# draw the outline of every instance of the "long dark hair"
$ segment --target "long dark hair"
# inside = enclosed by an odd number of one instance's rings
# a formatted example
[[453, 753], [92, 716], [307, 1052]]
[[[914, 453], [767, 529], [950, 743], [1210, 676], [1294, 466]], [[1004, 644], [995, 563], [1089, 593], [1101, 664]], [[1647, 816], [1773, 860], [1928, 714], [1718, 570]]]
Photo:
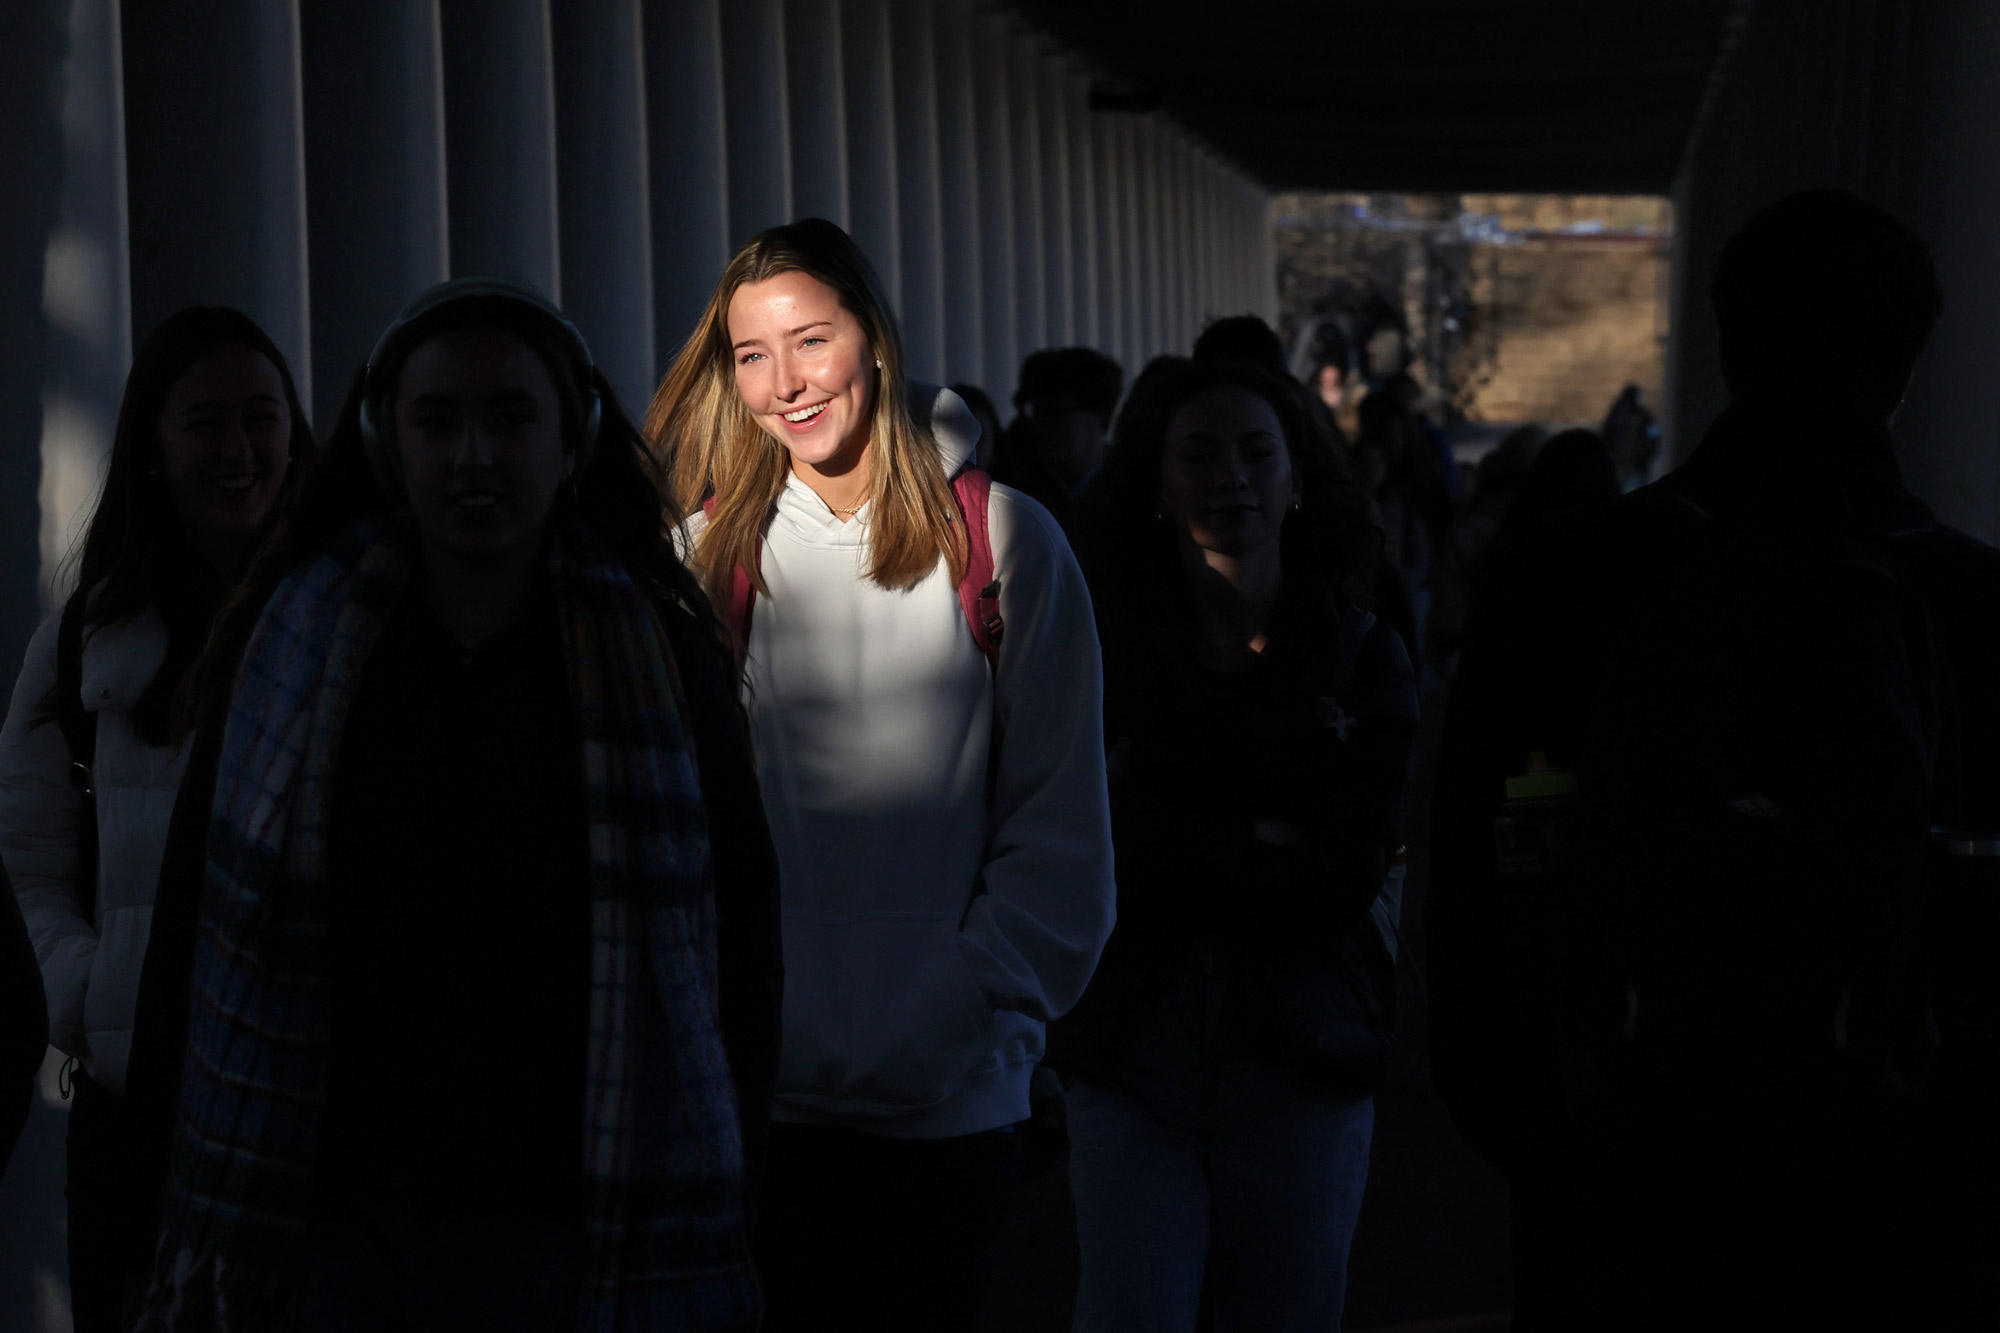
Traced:
[[[266, 603], [282, 581], [314, 558], [361, 516], [387, 512], [398, 502], [385, 494], [371, 467], [361, 428], [362, 409], [371, 387], [366, 367], [356, 371], [336, 422], [294, 505], [217, 621], [216, 630], [182, 700], [186, 716], [202, 726], [218, 720], [227, 703], [242, 654]], [[600, 371], [589, 372], [601, 411], [598, 429], [585, 469], [559, 491], [554, 513], [574, 512], [653, 597], [681, 604], [703, 624], [725, 662], [727, 640], [698, 582], [677, 556], [669, 533], [684, 517], [672, 504], [657, 461]], [[467, 301], [445, 306], [401, 342], [397, 361], [376, 368], [375, 389], [393, 403], [396, 382], [407, 356], [431, 336], [464, 328], [498, 328], [519, 337], [542, 358], [557, 389], [566, 443], [576, 448], [584, 428], [584, 388], [548, 317], [519, 302]]]
[[1371, 517], [1367, 498], [1354, 482], [1343, 459], [1308, 419], [1299, 386], [1250, 363], [1224, 361], [1185, 363], [1136, 388], [1119, 423], [1118, 441], [1090, 498], [1091, 522], [1085, 557], [1102, 575], [1119, 579], [1155, 578], [1178, 565], [1172, 526], [1159, 521], [1161, 468], [1167, 429], [1175, 413], [1189, 401], [1217, 385], [1249, 391], [1269, 404], [1280, 422], [1299, 489], [1299, 508], [1286, 519], [1281, 534], [1280, 560], [1287, 575], [1309, 574], [1320, 579], [1338, 598], [1367, 607], [1372, 575], [1382, 552], [1383, 536]]
[[161, 450], [159, 420], [174, 385], [195, 366], [218, 352], [242, 347], [263, 355], [278, 372], [291, 422], [288, 467], [271, 514], [273, 522], [293, 499], [317, 449], [286, 359], [266, 333], [242, 311], [224, 306], [189, 306], [167, 317], [141, 341], [126, 381], [102, 493], [81, 541], [71, 557], [77, 590], [89, 599], [83, 624], [88, 628], [118, 623], [152, 608], [168, 627], [169, 645], [163, 665], [132, 708], [134, 729], [148, 744], [163, 745], [173, 738], [174, 698], [210, 629], [214, 603], [197, 591], [192, 562], [199, 560], [187, 539], [167, 488], [158, 476]]

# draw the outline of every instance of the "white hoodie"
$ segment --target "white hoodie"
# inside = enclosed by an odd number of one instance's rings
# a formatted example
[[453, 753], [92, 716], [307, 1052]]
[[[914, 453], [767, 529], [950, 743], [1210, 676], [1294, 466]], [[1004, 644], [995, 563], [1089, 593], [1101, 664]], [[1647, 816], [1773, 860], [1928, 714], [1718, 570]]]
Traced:
[[[1100, 661], [1091, 606], [1080, 570], [1060, 530], [1042, 507], [1009, 488], [993, 486], [988, 512], [1005, 629], [996, 671], [978, 650], [944, 562], [911, 591], [887, 591], [867, 579], [869, 510], [842, 524], [805, 484], [789, 476], [765, 535], [761, 569], [772, 595], [756, 599], [747, 648], [748, 697], [764, 799], [781, 868], [785, 986], [783, 1050], [774, 1117], [780, 1121], [843, 1124], [894, 1137], [931, 1138], [983, 1131], [1027, 1118], [1029, 1077], [1044, 1048], [1044, 1024], [1069, 1009], [1083, 990], [1111, 928], [1115, 894], [1102, 742]], [[973, 455], [979, 428], [958, 396], [940, 389], [926, 404], [948, 474]]]

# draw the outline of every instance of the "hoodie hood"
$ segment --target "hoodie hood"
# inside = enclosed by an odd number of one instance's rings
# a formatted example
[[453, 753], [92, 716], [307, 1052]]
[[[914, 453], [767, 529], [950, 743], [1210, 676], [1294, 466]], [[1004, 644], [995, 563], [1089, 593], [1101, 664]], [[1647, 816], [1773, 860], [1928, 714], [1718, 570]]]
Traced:
[[948, 388], [910, 381], [907, 386], [911, 411], [919, 428], [930, 432], [939, 449], [947, 477], [954, 475], [974, 458], [981, 435], [979, 423], [961, 397]]

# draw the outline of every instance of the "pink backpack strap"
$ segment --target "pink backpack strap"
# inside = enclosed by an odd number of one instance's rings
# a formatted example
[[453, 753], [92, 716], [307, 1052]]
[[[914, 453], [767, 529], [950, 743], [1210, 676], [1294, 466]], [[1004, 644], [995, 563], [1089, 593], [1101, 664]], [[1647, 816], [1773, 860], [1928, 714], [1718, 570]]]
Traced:
[[950, 483], [966, 526], [968, 560], [965, 574], [957, 589], [965, 619], [981, 651], [996, 670], [1004, 629], [999, 600], [1000, 584], [996, 577], [988, 513], [991, 484], [990, 475], [970, 462], [952, 476]]
[[[739, 564], [732, 571], [728, 593], [719, 609], [729, 631], [738, 669], [744, 665], [755, 597], [755, 586], [748, 571]], [[703, 511], [712, 523], [716, 502], [712, 495], [703, 501]], [[761, 535], [758, 544], [758, 553], [761, 558]]]

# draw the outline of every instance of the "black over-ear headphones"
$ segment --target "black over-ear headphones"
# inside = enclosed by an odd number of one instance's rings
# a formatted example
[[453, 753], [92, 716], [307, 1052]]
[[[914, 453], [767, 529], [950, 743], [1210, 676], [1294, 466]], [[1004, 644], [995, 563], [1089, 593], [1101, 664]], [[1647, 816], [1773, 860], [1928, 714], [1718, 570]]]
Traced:
[[435, 285], [411, 301], [379, 338], [368, 360], [359, 424], [370, 467], [381, 490], [390, 498], [403, 494], [401, 465], [390, 428], [393, 408], [388, 401], [389, 373], [411, 350], [415, 338], [426, 333], [440, 311], [463, 302], [506, 303], [531, 312], [548, 326], [571, 363], [584, 423], [575, 447], [571, 476], [581, 476], [588, 464], [600, 430], [603, 403], [596, 389], [594, 360], [582, 335], [555, 304], [531, 289], [508, 280], [480, 277], [460, 277]]

